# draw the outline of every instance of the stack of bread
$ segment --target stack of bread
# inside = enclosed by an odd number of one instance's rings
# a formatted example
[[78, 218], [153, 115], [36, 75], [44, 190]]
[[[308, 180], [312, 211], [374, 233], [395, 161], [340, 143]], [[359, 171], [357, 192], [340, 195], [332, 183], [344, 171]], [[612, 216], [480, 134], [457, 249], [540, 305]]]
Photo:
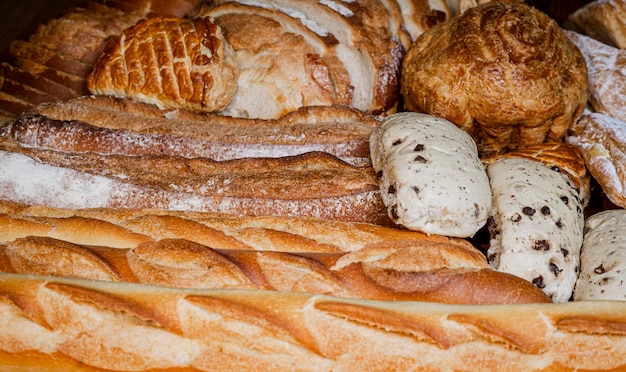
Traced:
[[[480, 371], [606, 370], [626, 367], [626, 297], [618, 218], [623, 218], [620, 195], [620, 97], [606, 85], [615, 84], [617, 66], [596, 62], [612, 52], [589, 35], [563, 29], [549, 17], [520, 1], [325, 0], [179, 1], [120, 0], [103, 2], [90, 1], [41, 26], [28, 41], [15, 41], [1, 81], [0, 97], [7, 120], [0, 126], [0, 362], [9, 369], [82, 370], [437, 370]], [[617, 204], [613, 210], [589, 216], [604, 195]], [[81, 43], [75, 37], [83, 27], [92, 31]], [[598, 171], [600, 163], [613, 165], [614, 173]], [[43, 87], [68, 89], [65, 96]]]

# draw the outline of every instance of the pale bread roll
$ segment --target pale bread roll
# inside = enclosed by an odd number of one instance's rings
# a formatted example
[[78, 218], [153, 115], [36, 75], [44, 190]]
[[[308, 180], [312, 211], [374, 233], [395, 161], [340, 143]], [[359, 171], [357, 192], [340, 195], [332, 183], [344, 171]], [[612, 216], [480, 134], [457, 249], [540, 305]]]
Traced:
[[405, 112], [393, 115], [383, 120], [380, 126], [374, 129], [370, 138], [370, 150], [373, 166], [379, 179], [383, 201], [393, 221], [410, 229], [424, 232], [428, 234], [438, 234], [457, 237], [471, 237], [486, 223], [491, 202], [491, 193], [486, 172], [478, 156], [476, 145], [471, 137], [466, 132], [447, 120], [425, 114]]
[[519, 276], [532, 282], [550, 296], [554, 302], [567, 302], [571, 297], [579, 271], [579, 258], [583, 237], [584, 216], [578, 193], [567, 176], [533, 160], [511, 158], [497, 161], [486, 166], [490, 180], [494, 201], [489, 222], [490, 244], [488, 251], [488, 260], [495, 269]]
[[581, 253], [580, 274], [576, 286], [573, 299], [577, 301], [590, 300], [626, 300], [626, 271], [625, 267], [626, 259], [626, 210], [622, 209], [601, 211], [589, 217], [585, 224], [585, 234]]

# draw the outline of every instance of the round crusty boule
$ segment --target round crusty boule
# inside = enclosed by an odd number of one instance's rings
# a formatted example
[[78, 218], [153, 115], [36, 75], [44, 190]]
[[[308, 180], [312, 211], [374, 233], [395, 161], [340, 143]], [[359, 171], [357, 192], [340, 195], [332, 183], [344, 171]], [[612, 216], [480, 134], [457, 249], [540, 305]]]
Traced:
[[424, 32], [408, 50], [402, 65], [401, 90], [405, 110], [427, 113], [448, 119], [472, 135], [481, 154], [497, 154], [550, 140], [561, 140], [575, 120], [584, 110], [588, 96], [587, 69], [581, 52], [566, 36], [556, 22], [543, 13], [525, 4], [507, 4], [499, 2], [490, 2], [473, 8]]

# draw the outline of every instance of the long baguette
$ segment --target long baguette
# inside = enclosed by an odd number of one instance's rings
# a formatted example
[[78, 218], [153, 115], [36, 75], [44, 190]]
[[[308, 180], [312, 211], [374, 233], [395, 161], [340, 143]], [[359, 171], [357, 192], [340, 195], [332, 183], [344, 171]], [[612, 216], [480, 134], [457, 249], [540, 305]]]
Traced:
[[154, 106], [126, 100], [100, 96], [85, 96], [72, 100], [45, 104], [37, 106], [27, 114], [0, 128], [0, 135], [12, 138], [25, 145], [74, 152], [92, 151], [104, 154], [143, 155], [171, 155], [187, 157], [206, 157], [219, 161], [250, 157], [272, 157], [291, 156], [313, 151], [321, 151], [329, 153], [356, 165], [369, 163], [369, 134], [379, 121], [373, 117], [347, 107], [310, 107], [302, 108], [276, 120], [246, 119], [214, 115], [200, 114], [182, 110], [159, 110]]
[[71, 153], [25, 147], [12, 140], [0, 136], [0, 198], [26, 203], [46, 205], [63, 208], [146, 208], [220, 212], [238, 215], [278, 215], [322, 218], [383, 224], [390, 224], [380, 194], [375, 174], [371, 167], [350, 165], [327, 153], [317, 152], [278, 158], [249, 158], [220, 162], [204, 158], [186, 158], [171, 156], [139, 156], [103, 155], [92, 153]]
[[528, 371], [617, 370], [625, 367], [623, 357], [626, 353], [626, 302], [584, 302], [574, 303], [474, 306], [413, 302], [379, 302], [288, 292], [232, 290], [187, 290], [135, 284], [7, 274], [0, 276], [0, 341], [0, 362], [8, 368], [18, 369], [26, 367], [53, 370], [149, 370], [164, 369], [273, 371], [278, 370], [327, 371], [382, 370]]
[[323, 253], [295, 253], [262, 251], [218, 250], [184, 240], [172, 239], [143, 243], [132, 249], [82, 246], [51, 238], [31, 236], [10, 242], [4, 248], [0, 246], [0, 271], [7, 272], [130, 282], [188, 288], [233, 289], [256, 289], [318, 293], [353, 298], [394, 301], [428, 301], [471, 304], [522, 303], [551, 302], [543, 292], [529, 282], [514, 276], [492, 270], [480, 252], [469, 247], [433, 242], [427, 239], [410, 241], [399, 240], [387, 245], [370, 246], [359, 251], [341, 254]]

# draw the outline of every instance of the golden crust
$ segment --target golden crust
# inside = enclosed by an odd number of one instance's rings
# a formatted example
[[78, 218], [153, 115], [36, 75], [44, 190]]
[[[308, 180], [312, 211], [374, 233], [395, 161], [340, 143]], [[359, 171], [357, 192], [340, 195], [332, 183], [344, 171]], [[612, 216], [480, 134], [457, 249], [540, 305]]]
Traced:
[[95, 94], [129, 98], [156, 105], [162, 108], [185, 108], [200, 112], [213, 112], [222, 110], [229, 104], [236, 90], [237, 68], [233, 50], [223, 36], [220, 29], [208, 18], [187, 19], [163, 16], [146, 19], [125, 30], [123, 34], [107, 43], [104, 51], [95, 62], [93, 70], [87, 79], [88, 89]]
[[523, 4], [509, 4], [492, 2], [470, 9], [459, 16], [425, 31], [407, 53], [403, 63], [401, 89], [406, 109], [441, 116], [457, 124], [473, 136], [482, 154], [495, 154], [549, 140], [561, 140], [572, 123], [583, 111], [588, 98], [587, 73], [584, 59], [580, 52], [566, 37], [555, 21], [533, 8]]

